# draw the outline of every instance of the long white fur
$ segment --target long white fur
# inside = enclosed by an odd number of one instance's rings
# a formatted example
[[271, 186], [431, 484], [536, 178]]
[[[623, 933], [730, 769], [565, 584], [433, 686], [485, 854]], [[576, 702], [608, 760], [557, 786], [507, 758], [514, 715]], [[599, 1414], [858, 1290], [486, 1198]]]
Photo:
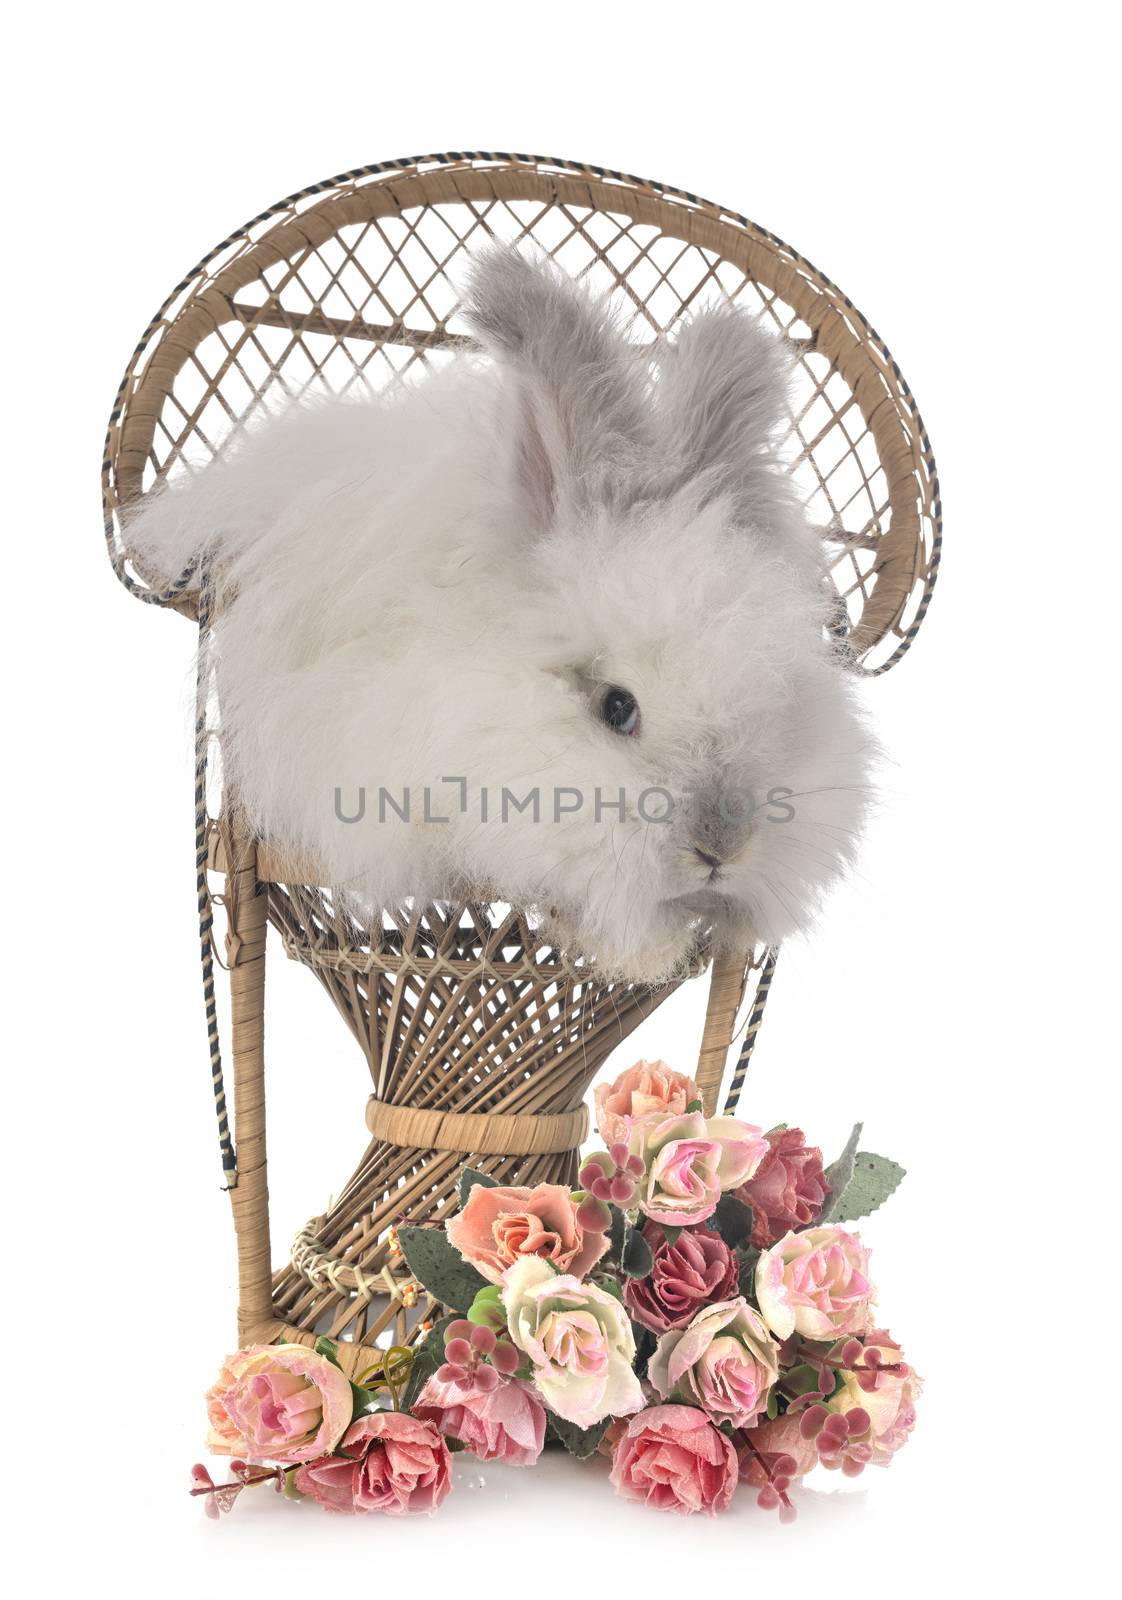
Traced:
[[[216, 662], [225, 778], [254, 828], [370, 909], [469, 893], [512, 902], [540, 914], [546, 934], [625, 978], [656, 982], [675, 974], [710, 924], [718, 942], [777, 941], [808, 922], [820, 897], [850, 859], [863, 816], [870, 748], [844, 667], [826, 640], [822, 550], [773, 455], [772, 436], [783, 411], [787, 355], [751, 318], [724, 307], [700, 313], [651, 363], [620, 335], [609, 308], [514, 251], [495, 251], [476, 268], [465, 309], [486, 350], [387, 398], [302, 405], [250, 432], [224, 459], [144, 502], [127, 527], [129, 545], [155, 574], [169, 578], [205, 550], [217, 583]], [[601, 685], [625, 687], [640, 705], [639, 734], [625, 738], [597, 717]], [[688, 790], [751, 790], [760, 806], [749, 828], [684, 797]], [[520, 797], [537, 785], [541, 817], [500, 805], [504, 788]], [[553, 820], [554, 791], [580, 791], [584, 805]], [[652, 789], [667, 789], [677, 802], [670, 824], [643, 819], [665, 808]], [[765, 799], [777, 786], [792, 792], [789, 820]], [[409, 823], [377, 798], [410, 794]], [[365, 789], [364, 820], [339, 821], [335, 792], [352, 815]], [[725, 857], [714, 879], [697, 846]], [[608, 807], [625, 790], [627, 816]]]

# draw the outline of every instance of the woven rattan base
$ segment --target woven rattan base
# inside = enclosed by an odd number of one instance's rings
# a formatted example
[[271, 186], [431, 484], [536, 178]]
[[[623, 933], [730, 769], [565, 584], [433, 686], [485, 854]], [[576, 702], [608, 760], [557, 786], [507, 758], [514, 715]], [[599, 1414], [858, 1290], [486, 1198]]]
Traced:
[[673, 990], [604, 983], [593, 969], [544, 946], [523, 915], [494, 905], [428, 906], [383, 919], [379, 930], [364, 929], [326, 890], [288, 884], [269, 886], [270, 918], [281, 932], [288, 954], [308, 966], [327, 989], [364, 1050], [375, 1089], [367, 1105], [367, 1124], [373, 1136], [349, 1181], [327, 1213], [312, 1220], [296, 1241], [290, 1265], [274, 1281], [273, 1302], [278, 1318], [306, 1332], [370, 1342], [393, 1326], [393, 1338], [405, 1342], [422, 1311], [393, 1242], [394, 1223], [441, 1220], [455, 1205], [460, 1173], [466, 1165], [510, 1183], [575, 1183], [579, 1147], [589, 1132], [584, 1092], [612, 1049]]

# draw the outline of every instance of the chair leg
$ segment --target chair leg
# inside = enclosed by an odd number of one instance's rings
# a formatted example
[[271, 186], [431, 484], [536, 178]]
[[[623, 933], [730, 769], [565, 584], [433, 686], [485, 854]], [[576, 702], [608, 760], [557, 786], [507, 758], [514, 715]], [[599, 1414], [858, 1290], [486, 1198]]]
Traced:
[[716, 1115], [719, 1092], [738, 1011], [745, 994], [750, 954], [741, 955], [723, 955], [713, 961], [706, 1017], [696, 1073], [696, 1080], [706, 1116]]
[[238, 1337], [242, 1345], [264, 1334], [274, 1320], [267, 1175], [266, 1110], [264, 1074], [264, 995], [268, 885], [257, 882], [255, 850], [245, 838], [229, 838], [225, 897], [228, 916], [227, 950], [231, 993], [232, 1062], [237, 1181], [230, 1194], [237, 1243], [239, 1288]]

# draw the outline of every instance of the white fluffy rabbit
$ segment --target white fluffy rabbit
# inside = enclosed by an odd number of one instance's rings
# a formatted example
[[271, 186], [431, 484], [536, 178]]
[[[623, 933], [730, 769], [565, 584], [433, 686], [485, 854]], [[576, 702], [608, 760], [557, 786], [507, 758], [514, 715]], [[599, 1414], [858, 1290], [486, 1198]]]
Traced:
[[512, 902], [542, 917], [544, 935], [628, 980], [659, 981], [678, 972], [706, 930], [718, 945], [775, 942], [802, 925], [851, 855], [863, 814], [870, 746], [843, 662], [829, 642], [823, 553], [773, 449], [789, 374], [786, 349], [748, 316], [724, 305], [703, 311], [651, 352], [625, 339], [610, 311], [555, 271], [510, 249], [493, 249], [475, 265], [464, 310], [485, 351], [383, 398], [301, 405], [250, 432], [224, 459], [144, 502], [128, 524], [128, 542], [154, 572], [170, 576], [205, 549], [214, 575], [216, 665], [225, 778], [254, 829], [368, 908], [468, 894]]

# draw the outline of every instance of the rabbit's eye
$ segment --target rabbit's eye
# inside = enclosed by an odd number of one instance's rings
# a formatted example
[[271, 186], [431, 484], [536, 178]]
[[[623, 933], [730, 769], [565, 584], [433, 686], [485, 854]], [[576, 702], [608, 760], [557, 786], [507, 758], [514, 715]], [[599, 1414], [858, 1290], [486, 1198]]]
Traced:
[[602, 694], [598, 708], [601, 719], [614, 730], [624, 735], [633, 735], [637, 732], [639, 721], [639, 708], [635, 697], [628, 691], [617, 686], [608, 686]]

